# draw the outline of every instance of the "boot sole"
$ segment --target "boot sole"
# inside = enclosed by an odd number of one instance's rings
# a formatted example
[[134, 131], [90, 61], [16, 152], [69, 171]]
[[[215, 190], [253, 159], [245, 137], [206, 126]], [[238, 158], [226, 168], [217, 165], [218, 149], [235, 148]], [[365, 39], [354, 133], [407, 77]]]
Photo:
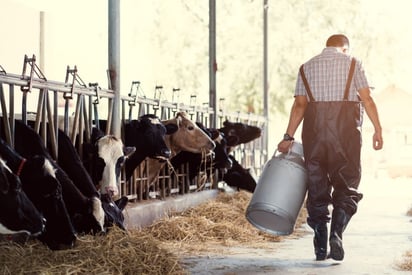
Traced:
[[330, 247], [331, 249], [330, 254], [330, 258], [331, 258], [338, 261], [342, 261], [344, 257], [344, 250], [342, 245], [342, 241], [337, 238], [332, 238], [330, 241]]

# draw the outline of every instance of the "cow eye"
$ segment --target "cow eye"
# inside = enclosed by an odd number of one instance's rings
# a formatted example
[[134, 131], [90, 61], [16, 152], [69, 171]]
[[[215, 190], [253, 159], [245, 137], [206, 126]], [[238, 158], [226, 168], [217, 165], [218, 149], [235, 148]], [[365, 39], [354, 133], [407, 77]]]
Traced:
[[194, 127], [192, 126], [188, 126], [188, 130], [191, 130], [189, 131], [194, 130]]

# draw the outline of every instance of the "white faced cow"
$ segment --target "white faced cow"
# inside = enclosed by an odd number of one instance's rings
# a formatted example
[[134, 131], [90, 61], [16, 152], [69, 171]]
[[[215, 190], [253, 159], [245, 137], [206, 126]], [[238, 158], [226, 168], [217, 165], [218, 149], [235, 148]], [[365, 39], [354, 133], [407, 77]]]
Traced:
[[92, 136], [92, 141], [94, 141], [96, 152], [94, 155], [92, 175], [93, 180], [102, 195], [109, 195], [109, 197], [113, 197], [119, 194], [119, 187], [121, 169], [125, 162], [127, 157], [133, 154], [136, 149], [135, 147], [125, 147], [121, 140], [112, 135], [106, 135], [101, 131], [93, 127]]
[[[172, 159], [178, 152], [185, 151], [196, 153], [210, 153], [215, 148], [215, 144], [210, 137], [191, 120], [190, 120], [185, 112], [178, 112], [173, 119], [161, 121], [166, 126], [172, 124], [177, 126], [177, 131], [170, 135], [165, 135], [165, 141], [171, 152]], [[149, 166], [149, 170], [148, 181], [151, 186], [153, 184], [159, 175], [160, 171], [165, 164], [166, 163], [155, 159], [148, 159], [147, 162]]]

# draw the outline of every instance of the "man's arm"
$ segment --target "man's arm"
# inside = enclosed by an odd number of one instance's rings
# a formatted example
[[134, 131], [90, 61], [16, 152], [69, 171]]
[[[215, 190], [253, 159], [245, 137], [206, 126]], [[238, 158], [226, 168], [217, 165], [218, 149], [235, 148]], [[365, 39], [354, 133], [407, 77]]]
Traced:
[[359, 90], [359, 95], [362, 101], [365, 108], [367, 114], [374, 127], [375, 133], [374, 131], [373, 140], [373, 149], [378, 150], [382, 149], [383, 145], [382, 128], [380, 122], [378, 113], [376, 105], [372, 97], [371, 98], [370, 89], [368, 88], [363, 88]]
[[[296, 130], [303, 119], [305, 110], [308, 103], [306, 96], [296, 96], [293, 104], [291, 109], [288, 126], [287, 127], [286, 133], [293, 137], [296, 131]], [[289, 149], [292, 142], [283, 140], [278, 144], [278, 151], [282, 153], [287, 153]]]

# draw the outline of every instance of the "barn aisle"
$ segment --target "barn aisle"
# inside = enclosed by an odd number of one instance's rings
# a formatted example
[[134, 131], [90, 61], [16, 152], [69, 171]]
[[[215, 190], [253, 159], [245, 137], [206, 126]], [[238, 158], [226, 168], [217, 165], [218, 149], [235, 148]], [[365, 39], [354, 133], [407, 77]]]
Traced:
[[357, 215], [353, 218], [346, 231], [344, 237], [345, 259], [341, 262], [330, 260], [319, 262], [314, 261], [311, 229], [305, 225], [305, 231], [309, 233], [298, 239], [289, 239], [279, 244], [274, 244], [272, 249], [231, 248], [229, 253], [222, 255], [209, 254], [183, 259], [190, 274], [312, 274], [410, 274], [410, 272], [398, 270], [396, 264], [401, 261], [404, 253], [412, 248], [412, 218], [405, 215], [412, 205], [412, 178], [391, 179], [385, 176], [377, 178], [364, 174], [360, 189], [364, 194], [364, 198], [361, 202]]

